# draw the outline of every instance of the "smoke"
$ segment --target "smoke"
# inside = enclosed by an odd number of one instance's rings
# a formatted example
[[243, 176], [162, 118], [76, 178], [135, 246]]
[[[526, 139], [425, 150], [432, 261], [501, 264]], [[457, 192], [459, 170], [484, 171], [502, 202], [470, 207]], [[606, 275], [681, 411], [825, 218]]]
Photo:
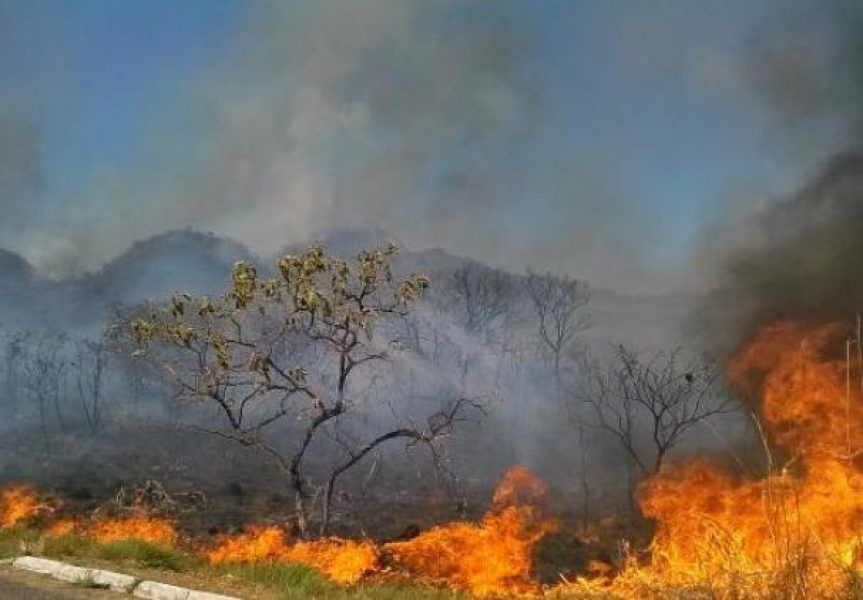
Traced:
[[[748, 333], [753, 326], [779, 319], [818, 320], [849, 319], [863, 307], [863, 267], [858, 259], [863, 253], [863, 118], [863, 11], [858, 3], [845, 2], [827, 3], [797, 2], [755, 42], [747, 72], [754, 96], [763, 110], [770, 135], [799, 172], [810, 174], [795, 190], [725, 223], [726, 242], [712, 247], [718, 256], [721, 290], [708, 301], [706, 313], [715, 319], [713, 334], [721, 327], [733, 337]], [[728, 329], [729, 318], [739, 327]]]
[[250, 5], [251, 14], [234, 29], [227, 57], [183, 84], [175, 105], [154, 110], [152, 131], [133, 166], [104, 167], [94, 175], [86, 197], [54, 202], [51, 220], [35, 231], [24, 253], [49, 271], [63, 275], [71, 256], [83, 266], [96, 267], [124, 249], [130, 241], [180, 227], [210, 229], [250, 244], [255, 250], [268, 253], [327, 229], [381, 225], [418, 244], [444, 243], [433, 234], [448, 229], [447, 239], [480, 237], [494, 231], [494, 199], [502, 193], [501, 156], [528, 132], [536, 96], [527, 65], [532, 33], [504, 10], [484, 2], [371, 0], [348, 3], [328, 0], [302, 3], [267, 2]]
[[0, 231], [7, 231], [13, 226], [21, 224], [31, 217], [35, 193], [40, 179], [39, 164], [38, 137], [34, 128], [9, 116], [0, 114]]
[[770, 5], [770, 13], [776, 16], [765, 24], [753, 43], [745, 77], [766, 119], [768, 130], [785, 154], [808, 163], [809, 167], [823, 161], [840, 149], [858, 145], [863, 135], [863, 37], [860, 33], [863, 22], [863, 10], [858, 2], [840, 0], [828, 3], [799, 0], [792, 2], [775, 2]]
[[[249, 31], [240, 65], [243, 72], [231, 78], [231, 89], [217, 88], [211, 110], [219, 135], [202, 179], [220, 191], [228, 209], [219, 227], [238, 238], [257, 240], [257, 248], [266, 251], [326, 226], [382, 224], [386, 227], [408, 223], [448, 223], [460, 229], [487, 220], [496, 190], [494, 159], [499, 147], [516, 144], [531, 116], [531, 94], [524, 66], [530, 43], [522, 27], [479, 2], [407, 2], [384, 0], [345, 4], [337, 2], [304, 3], [300, 6], [271, 5]], [[238, 214], [229, 207], [233, 198], [252, 198], [252, 206]]]
[[848, 318], [863, 307], [863, 265], [858, 261], [863, 252], [863, 171], [863, 154], [850, 153], [836, 156], [815, 179], [789, 199], [774, 204], [754, 222], [759, 238], [731, 255], [726, 265], [729, 286], [733, 294], [747, 299], [752, 318], [760, 322], [781, 318], [814, 319]]
[[[415, 247], [441, 247], [516, 271], [530, 266], [569, 272], [601, 286], [645, 283], [644, 249], [653, 240], [643, 234], [645, 215], [619, 183], [618, 149], [590, 144], [573, 155], [549, 111], [549, 49], [542, 50], [542, 22], [521, 4], [508, 2], [391, 0], [250, 3], [243, 17], [232, 23], [223, 53], [171, 89], [171, 103], [144, 111], [146, 138], [130, 140], [133, 159], [90, 166], [80, 190], [55, 181], [40, 210], [29, 210], [26, 228], [18, 218], [14, 248], [43, 270], [58, 277], [98, 267], [127, 248], [130, 242], [174, 229], [189, 227], [234, 237], [264, 256], [331, 230], [377, 226]], [[575, 11], [564, 11], [560, 18], [575, 18]]]

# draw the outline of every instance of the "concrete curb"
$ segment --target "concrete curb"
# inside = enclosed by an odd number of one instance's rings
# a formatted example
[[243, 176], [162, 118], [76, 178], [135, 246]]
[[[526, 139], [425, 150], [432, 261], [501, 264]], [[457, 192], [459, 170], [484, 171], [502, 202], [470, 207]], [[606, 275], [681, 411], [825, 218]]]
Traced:
[[10, 561], [13, 568], [25, 570], [50, 576], [57, 579], [74, 583], [92, 585], [103, 587], [119, 592], [130, 593], [136, 597], [151, 600], [240, 600], [239, 598], [185, 588], [147, 580], [141, 581], [131, 576], [104, 570], [83, 568], [58, 561], [36, 557], [23, 556], [15, 558]]

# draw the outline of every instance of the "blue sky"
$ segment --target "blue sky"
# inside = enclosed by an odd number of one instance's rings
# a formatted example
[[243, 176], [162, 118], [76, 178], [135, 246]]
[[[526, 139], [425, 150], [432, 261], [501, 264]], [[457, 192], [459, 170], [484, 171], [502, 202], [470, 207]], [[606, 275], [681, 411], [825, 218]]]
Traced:
[[509, 267], [563, 270], [626, 289], [677, 271], [698, 243], [699, 234], [741, 187], [776, 192], [786, 189], [799, 166], [772, 147], [763, 118], [742, 74], [754, 40], [775, 15], [767, 2], [547, 0], [528, 2], [303, 2], [267, 3], [250, 0], [33, 0], [0, 0], [0, 116], [33, 129], [38, 141], [39, 182], [24, 219], [0, 228], [0, 244], [17, 250], [48, 271], [95, 268], [134, 239], [188, 225], [232, 235], [266, 253], [301, 235], [323, 227], [380, 224], [410, 243], [436, 244]]

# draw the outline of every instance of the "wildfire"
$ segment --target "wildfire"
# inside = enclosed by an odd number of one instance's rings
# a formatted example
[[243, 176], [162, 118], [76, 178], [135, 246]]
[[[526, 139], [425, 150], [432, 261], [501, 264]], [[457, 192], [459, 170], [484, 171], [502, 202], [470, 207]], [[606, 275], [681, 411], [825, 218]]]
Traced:
[[45, 507], [40, 501], [38, 494], [32, 488], [25, 486], [16, 486], [3, 489], [0, 493], [0, 528], [9, 528], [35, 516]]
[[306, 542], [289, 543], [283, 529], [273, 526], [268, 527], [253, 527], [241, 534], [222, 538], [217, 546], [206, 554], [211, 562], [282, 562], [308, 565], [321, 572], [334, 582], [345, 584], [353, 584], [366, 574], [378, 569], [377, 548], [370, 542], [330, 538]]
[[415, 575], [444, 582], [456, 587], [464, 588], [478, 596], [508, 596], [533, 592], [537, 589], [531, 579], [532, 553], [536, 543], [545, 535], [556, 528], [556, 523], [542, 517], [540, 508], [545, 496], [545, 485], [525, 468], [517, 467], [507, 472], [498, 486], [491, 510], [479, 524], [457, 522], [434, 528], [409, 541], [387, 544], [385, 548], [392, 555], [394, 562]]
[[78, 520], [73, 518], [62, 518], [52, 523], [47, 530], [47, 534], [54, 537], [59, 537], [74, 534], [80, 527]]
[[777, 593], [795, 596], [834, 597], [848, 587], [850, 574], [863, 565], [863, 540], [859, 537], [863, 520], [863, 463], [855, 459], [863, 441], [863, 406], [857, 385], [852, 385], [840, 327], [833, 325], [816, 327], [785, 323], [762, 330], [729, 365], [729, 377], [740, 391], [757, 395], [765, 434], [783, 456], [763, 478], [737, 478], [704, 459], [667, 468], [641, 486], [639, 500], [643, 514], [656, 522], [649, 565], [639, 566], [632, 561], [615, 580], [608, 582], [611, 590], [626, 596], [642, 594], [646, 588], [706, 586], [723, 597]]
[[536, 587], [530, 580], [532, 550], [537, 541], [556, 526], [541, 514], [546, 491], [544, 484], [526, 469], [517, 467], [509, 471], [500, 482], [495, 492], [492, 509], [479, 524], [460, 522], [435, 528], [409, 541], [385, 544], [381, 549], [369, 541], [357, 541], [332, 538], [291, 543], [283, 529], [275, 526], [253, 527], [238, 535], [222, 537], [206, 556], [213, 562], [279, 562], [305, 564], [318, 570], [337, 583], [353, 584], [365, 575], [380, 570], [379, 554], [383, 553], [396, 566], [415, 576], [447, 583], [452, 586], [467, 589], [479, 596], [508, 595], [535, 591]]
[[105, 542], [127, 540], [137, 540], [165, 546], [173, 546], [178, 538], [173, 522], [167, 519], [156, 517], [149, 517], [142, 515], [138, 515], [124, 518], [110, 519], [100, 519], [93, 522], [88, 529], [87, 534], [98, 542]]
[[[608, 563], [593, 560], [586, 576], [546, 591], [553, 595], [573, 592], [630, 598], [663, 597], [678, 589], [717, 598], [764, 597], [837, 597], [850, 590], [851, 580], [863, 576], [863, 368], [837, 325], [813, 326], [785, 322], [762, 330], [728, 365], [728, 376], [738, 390], [753, 399], [769, 449], [766, 471], [761, 476], [733, 474], [707, 459], [668, 465], [638, 488], [640, 511], [656, 525], [652, 541], [645, 555], [626, 554], [616, 573]], [[370, 541], [333, 538], [295, 542], [278, 526], [255, 526], [238, 535], [222, 537], [205, 555], [212, 562], [275, 562], [304, 564], [319, 570], [334, 582], [352, 585], [368, 574], [391, 571], [465, 590], [479, 597], [508, 597], [539, 594], [540, 588], [532, 578], [532, 555], [539, 540], [558, 526], [546, 514], [546, 485], [527, 470], [518, 466], [507, 472], [497, 486], [489, 511], [479, 523], [455, 522], [431, 529], [410, 540], [377, 545]], [[88, 527], [75, 520], [56, 521], [48, 531], [55, 535], [76, 531], [100, 541], [134, 538], [170, 546], [178, 541], [173, 523], [165, 519], [139, 515], [122, 519], [96, 519]], [[20, 487], [0, 491], [0, 526], [9, 527], [38, 513], [39, 498], [30, 488]]]

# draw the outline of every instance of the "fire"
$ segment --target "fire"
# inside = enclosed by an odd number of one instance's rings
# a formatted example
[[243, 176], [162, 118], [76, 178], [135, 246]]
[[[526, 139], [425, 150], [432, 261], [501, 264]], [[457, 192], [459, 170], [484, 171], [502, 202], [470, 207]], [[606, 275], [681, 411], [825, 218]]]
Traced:
[[[637, 489], [640, 511], [655, 524], [649, 549], [641, 555], [625, 551], [621, 566], [593, 560], [588, 575], [549, 591], [551, 595], [575, 592], [627, 598], [661, 597], [680, 592], [719, 598], [762, 597], [837, 597], [848, 593], [853, 580], [863, 578], [863, 368], [839, 326], [781, 323], [764, 329], [749, 342], [728, 365], [728, 376], [736, 388], [755, 403], [765, 442], [767, 469], [759, 476], [735, 474], [706, 458], [667, 466]], [[533, 552], [538, 542], [558, 525], [546, 516], [546, 486], [529, 471], [518, 466], [507, 472], [497, 486], [489, 511], [479, 523], [455, 522], [431, 529], [410, 540], [377, 545], [371, 542], [329, 538], [312, 541], [292, 541], [280, 526], [252, 527], [240, 535], [222, 537], [206, 555], [211, 562], [277, 562], [310, 565], [337, 583], [353, 584], [386, 565], [401, 573], [467, 591], [479, 597], [508, 597], [540, 594], [540, 588], [532, 578]], [[49, 531], [56, 534], [79, 530], [99, 541], [135, 538], [172, 546], [178, 539], [172, 522], [140, 515], [122, 519], [97, 519], [87, 528], [74, 521], [57, 521]], [[0, 526], [9, 527], [36, 514], [40, 507], [38, 496], [28, 488], [10, 488], [0, 493]]]
[[215, 548], [206, 554], [211, 562], [278, 562], [302, 564], [315, 568], [336, 583], [353, 584], [366, 574], [377, 570], [378, 566], [377, 550], [371, 542], [329, 538], [306, 542], [302, 541], [290, 544], [283, 529], [275, 526], [268, 527], [252, 527], [240, 535], [223, 537]]
[[78, 520], [71, 518], [63, 518], [56, 521], [49, 526], [47, 530], [47, 534], [54, 537], [58, 537], [73, 534], [78, 530], [80, 526]]
[[289, 548], [283, 558], [287, 562], [291, 562], [308, 565], [318, 570], [336, 583], [349, 584], [355, 583], [364, 575], [373, 571], [377, 570], [378, 558], [377, 548], [370, 542], [366, 541], [344, 540], [336, 538], [330, 538], [306, 542], [299, 542]]
[[210, 561], [215, 563], [228, 562], [248, 563], [253, 562], [274, 562], [280, 560], [287, 548], [286, 534], [283, 529], [275, 526], [269, 527], [251, 527], [245, 532], [235, 536], [223, 536], [215, 548], [206, 553]]
[[556, 526], [541, 515], [546, 492], [545, 485], [527, 470], [517, 467], [509, 471], [498, 485], [490, 512], [479, 524], [455, 523], [433, 529], [409, 541], [390, 543], [379, 548], [371, 542], [328, 538], [319, 540], [290, 542], [284, 530], [278, 526], [252, 527], [239, 535], [222, 537], [216, 546], [206, 554], [211, 562], [278, 562], [304, 564], [317, 569], [334, 582], [346, 584], [357, 583], [364, 575], [380, 570], [379, 553], [384, 552], [395, 565], [415, 575], [466, 589], [481, 596], [527, 593], [537, 589], [531, 581], [532, 551], [537, 541]]
[[0, 528], [10, 528], [37, 515], [44, 507], [40, 500], [38, 495], [32, 488], [25, 486], [16, 486], [3, 489], [0, 493]]
[[492, 508], [479, 524], [457, 522], [434, 528], [409, 541], [386, 544], [386, 549], [396, 563], [415, 575], [447, 583], [453, 586], [466, 589], [478, 596], [508, 596], [533, 593], [537, 589], [531, 579], [532, 553], [537, 541], [556, 528], [555, 523], [542, 517], [540, 508], [545, 496], [545, 485], [525, 468], [515, 467], [505, 474], [496, 491]]
[[137, 540], [165, 546], [172, 546], [176, 543], [177, 535], [174, 525], [170, 520], [158, 517], [149, 517], [142, 515], [138, 515], [124, 518], [108, 519], [100, 519], [93, 522], [88, 529], [87, 534], [98, 542], [105, 542], [127, 540]]
[[767, 438], [782, 456], [763, 478], [736, 477], [706, 460], [668, 467], [640, 487], [639, 500], [643, 514], [655, 521], [656, 529], [650, 549], [650, 563], [640, 566], [631, 561], [614, 581], [608, 581], [609, 589], [623, 596], [641, 595], [647, 588], [706, 586], [722, 597], [781, 593], [794, 596], [834, 597], [848, 589], [851, 574], [863, 568], [863, 462], [856, 459], [863, 445], [863, 404], [858, 384], [851, 385], [850, 361], [838, 325], [812, 326], [784, 323], [767, 328], [754, 338], [729, 365], [728, 375], [739, 390], [758, 396], [761, 421]]

